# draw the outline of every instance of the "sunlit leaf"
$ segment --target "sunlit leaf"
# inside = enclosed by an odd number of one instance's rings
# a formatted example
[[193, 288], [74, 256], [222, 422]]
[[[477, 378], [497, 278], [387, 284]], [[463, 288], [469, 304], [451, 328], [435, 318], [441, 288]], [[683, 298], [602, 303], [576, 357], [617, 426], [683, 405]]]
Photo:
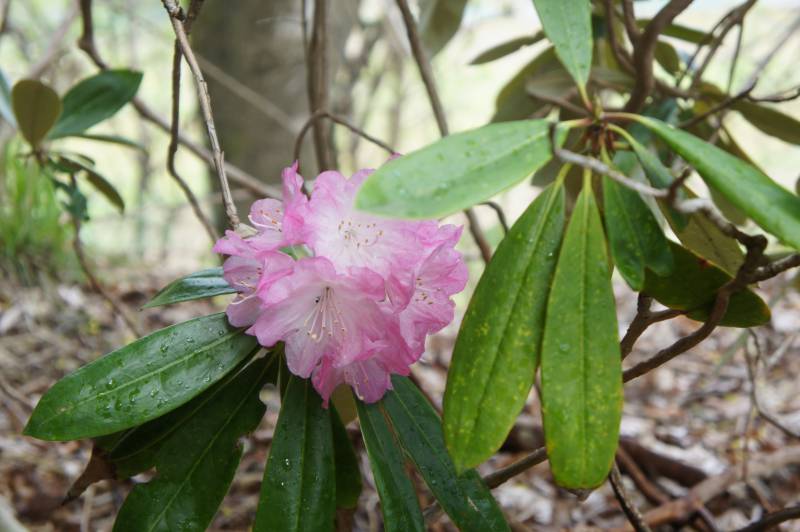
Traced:
[[551, 158], [550, 135], [550, 123], [542, 119], [493, 124], [448, 136], [422, 149], [389, 161], [368, 177], [359, 191], [356, 201], [357, 208], [385, 216], [428, 219], [448, 215], [485, 200], [515, 184], [531, 174]]
[[538, 365], [541, 336], [544, 325], [547, 297], [564, 226], [565, 204], [563, 185], [552, 186], [540, 195], [517, 221], [500, 244], [483, 274], [470, 302], [458, 335], [448, 376], [444, 400], [444, 436], [457, 470], [475, 466], [490, 456], [501, 446], [526, 400]]
[[585, 87], [588, 80], [592, 61], [592, 47], [591, 4], [590, 0], [532, 0], [541, 21], [543, 30], [554, 46], [558, 57], [563, 65], [573, 78], [581, 91], [585, 91]]
[[212, 385], [252, 352], [256, 344], [255, 338], [229, 325], [224, 314], [220, 313], [191, 320], [159, 330], [101, 358], [83, 367], [56, 383], [39, 401], [25, 429], [25, 434], [44, 440], [70, 440], [110, 434], [154, 419], [180, 406]]
[[550, 293], [541, 354], [541, 396], [545, 441], [553, 475], [559, 485], [572, 489], [593, 488], [605, 481], [611, 466], [617, 446], [622, 406], [621, 362], [615, 304], [608, 267], [604, 234], [591, 186], [587, 180], [575, 206], [561, 248]]
[[162, 289], [146, 304], [141, 308], [148, 308], [222, 295], [236, 292], [223, 277], [223, 271], [220, 266], [199, 271], [174, 281]]

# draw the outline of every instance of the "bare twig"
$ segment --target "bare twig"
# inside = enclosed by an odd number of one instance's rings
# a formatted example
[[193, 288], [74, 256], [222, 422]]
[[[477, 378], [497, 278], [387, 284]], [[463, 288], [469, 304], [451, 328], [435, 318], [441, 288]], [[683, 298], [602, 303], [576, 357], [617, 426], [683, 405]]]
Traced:
[[643, 31], [635, 46], [633, 57], [634, 68], [637, 74], [636, 82], [629, 99], [625, 106], [626, 111], [637, 112], [643, 105], [655, 86], [655, 79], [653, 73], [653, 61], [658, 37], [665, 27], [673, 21], [675, 17], [690, 5], [693, 0], [670, 0], [653, 18]]
[[[106, 70], [108, 66], [99, 53], [94, 41], [92, 10], [92, 0], [80, 0], [80, 4], [83, 26], [82, 34], [78, 41], [78, 45], [100, 70]], [[225, 169], [232, 182], [247, 190], [257, 197], [280, 197], [281, 193], [278, 188], [264, 183], [231, 163], [225, 162]], [[169, 123], [157, 114], [138, 98], [133, 98], [131, 103], [139, 115], [145, 120], [154, 124], [165, 132], [169, 133], [171, 128]], [[214, 166], [214, 155], [204, 147], [179, 134], [178, 139], [179, 143], [210, 166]]]
[[[437, 91], [431, 67], [422, 45], [417, 26], [408, 4], [407, 0], [395, 0], [402, 16], [408, 37], [411, 50], [424, 85], [441, 135], [447, 136], [449, 131], [443, 107]], [[491, 247], [481, 229], [475, 213], [471, 208], [464, 211], [467, 218], [469, 230], [479, 249], [485, 264], [490, 261], [492, 252]]]
[[174, 0], [161, 0], [168, 14], [179, 44], [180, 49], [188, 64], [196, 82], [198, 97], [202, 113], [207, 130], [213, 156], [214, 164], [220, 184], [226, 214], [232, 228], [236, 229], [240, 223], [237, 210], [232, 198], [224, 163], [224, 155], [221, 149], [217, 135], [211, 108], [210, 98], [204, 78], [190, 45], [183, 23], [184, 15], [182, 10]]
[[758, 521], [737, 530], [736, 532], [760, 532], [770, 530], [783, 522], [796, 519], [800, 519], [800, 505], [786, 508], [766, 515]]
[[502, 484], [508, 480], [534, 466], [545, 461], [547, 458], [546, 448], [542, 447], [537, 449], [528, 455], [521, 459], [484, 477], [483, 480], [489, 488], [494, 488]]
[[750, 277], [750, 281], [755, 282], [762, 281], [776, 276], [783, 272], [796, 267], [800, 267], [800, 254], [796, 253], [767, 264], [756, 269], [754, 273]]
[[735, 95], [729, 96], [719, 103], [706, 111], [687, 120], [679, 124], [678, 127], [682, 129], [687, 129], [703, 121], [710, 116], [728, 109], [739, 100], [747, 99], [755, 88], [755, 85], [751, 85], [746, 88]]
[[786, 41], [800, 28], [800, 13], [795, 18], [789, 25], [784, 33], [779, 36], [774, 45], [759, 61], [744, 86], [748, 86], [756, 83], [763, 72], [772, 61], [780, 50], [786, 45]]
[[623, 0], [622, 4], [623, 14], [623, 20], [629, 40], [635, 45], [641, 37], [641, 31], [638, 26], [636, 21], [634, 8], [633, 4], [633, 0]]
[[793, 430], [785, 425], [775, 416], [764, 409], [759, 400], [757, 385], [757, 379], [758, 363], [761, 358], [761, 349], [757, 338], [751, 329], [750, 335], [753, 340], [756, 350], [755, 357], [751, 357], [750, 351], [746, 345], [744, 351], [747, 371], [750, 384], [750, 397], [751, 403], [756, 412], [766, 421], [778, 429], [790, 438], [800, 438], [800, 432]]
[[627, 519], [636, 532], [651, 532], [651, 529], [643, 519], [641, 513], [634, 503], [629, 498], [624, 487], [622, 479], [617, 465], [614, 463], [608, 478], [616, 498]]
[[639, 293], [637, 305], [637, 313], [631, 322], [620, 344], [621, 355], [623, 360], [630, 354], [636, 341], [652, 324], [682, 315], [685, 312], [673, 309], [670, 309], [658, 312], [650, 312], [650, 306], [652, 302], [652, 298], [643, 293]]
[[[327, 35], [327, 16], [328, 2], [324, 0], [315, 0], [314, 5], [314, 13], [312, 23], [312, 30], [307, 55], [307, 69], [309, 106], [312, 115], [318, 112], [326, 112], [328, 108], [328, 96]], [[314, 143], [318, 168], [320, 172], [331, 168], [329, 132], [320, 121], [313, 121]]]
[[509, 226], [506, 219], [503, 209], [500, 205], [493, 201], [487, 201], [480, 204], [490, 207], [494, 211], [503, 230], [504, 234], [507, 234], [509, 230]]
[[[178, 146], [180, 115], [180, 85], [182, 52], [179, 44], [176, 39], [174, 46], [172, 72], [172, 104], [170, 140], [167, 152], [167, 167], [168, 171], [185, 195], [195, 215], [208, 234], [212, 242], [216, 242], [218, 236], [211, 223], [202, 210], [194, 193], [177, 171], [175, 164], [175, 158]], [[196, 2], [192, 2], [189, 6], [195, 6]]]
[[357, 126], [354, 125], [343, 118], [325, 111], [316, 111], [306, 122], [300, 130], [296, 139], [294, 147], [294, 160], [299, 160], [302, 144], [306, 134], [316, 122], [323, 118], [326, 118], [347, 128], [354, 133], [378, 146], [382, 148], [391, 154], [397, 153], [392, 147], [379, 139], [367, 133]]

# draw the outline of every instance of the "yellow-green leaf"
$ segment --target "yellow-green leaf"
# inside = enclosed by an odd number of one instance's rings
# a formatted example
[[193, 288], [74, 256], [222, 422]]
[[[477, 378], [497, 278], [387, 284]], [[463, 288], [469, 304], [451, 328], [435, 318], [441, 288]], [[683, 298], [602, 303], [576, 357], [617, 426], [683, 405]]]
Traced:
[[552, 43], [561, 62], [573, 78], [581, 91], [585, 93], [585, 88], [589, 77], [592, 61], [592, 49], [591, 2], [587, 0], [532, 0], [541, 21], [544, 32]]
[[25, 139], [33, 148], [37, 148], [56, 122], [62, 110], [62, 103], [57, 93], [50, 87], [36, 80], [24, 79], [15, 84], [11, 92], [11, 101], [18, 128]]

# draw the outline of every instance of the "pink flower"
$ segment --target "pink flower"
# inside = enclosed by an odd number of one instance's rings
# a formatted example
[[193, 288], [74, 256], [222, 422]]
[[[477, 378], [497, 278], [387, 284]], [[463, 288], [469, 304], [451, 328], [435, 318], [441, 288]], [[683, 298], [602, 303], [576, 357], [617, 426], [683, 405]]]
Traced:
[[[324, 172], [317, 178], [310, 199], [301, 191], [303, 182], [295, 164], [283, 172], [283, 202], [267, 198], [253, 203], [249, 218], [257, 233], [246, 239], [229, 230], [213, 249], [230, 256], [223, 266], [225, 278], [239, 293], [226, 310], [233, 326], [249, 327], [246, 332], [257, 337], [260, 344], [269, 347], [284, 341], [288, 369], [302, 378], [310, 378], [326, 404], [331, 393], [341, 382], [349, 384], [360, 399], [369, 402], [378, 401], [391, 386], [390, 374], [409, 375], [409, 366], [422, 356], [426, 336], [443, 328], [453, 319], [454, 305], [450, 297], [464, 288], [468, 274], [461, 255], [454, 248], [462, 229], [454, 226], [440, 226], [434, 221], [407, 221], [379, 218], [354, 209], [355, 193], [372, 170], [362, 170], [349, 179], [334, 171]], [[279, 250], [289, 246], [305, 246], [311, 256], [295, 260]]]

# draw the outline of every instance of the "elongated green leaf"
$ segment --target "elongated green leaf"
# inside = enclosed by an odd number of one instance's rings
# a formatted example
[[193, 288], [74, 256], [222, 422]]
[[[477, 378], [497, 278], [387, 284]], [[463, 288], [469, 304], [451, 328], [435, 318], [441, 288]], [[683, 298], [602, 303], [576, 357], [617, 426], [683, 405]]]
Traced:
[[201, 532], [207, 529], [230, 485], [242, 455], [242, 448], [237, 442], [239, 437], [254, 430], [265, 413], [265, 406], [259, 399], [259, 391], [266, 382], [270, 367], [275, 364], [274, 357], [256, 361], [224, 386], [216, 389], [213, 399], [208, 401], [177, 431], [163, 444], [156, 456], [157, 477], [148, 483], [136, 485], [121, 508], [114, 526], [114, 532], [171, 531]]
[[16, 83], [11, 92], [11, 102], [18, 129], [22, 135], [33, 148], [37, 148], [56, 122], [62, 111], [62, 103], [57, 93], [50, 87], [38, 81], [29, 79], [23, 79]]
[[[181, 431], [186, 424], [206, 408], [209, 402], [213, 401], [239, 377], [239, 372], [250, 360], [260, 348], [256, 348], [251, 355], [244, 359], [221, 380], [182, 406], [160, 417], [128, 430], [95, 439], [96, 445], [104, 451], [106, 460], [112, 464], [115, 478], [125, 479], [147, 470], [155, 466], [158, 453], [163, 446], [176, 432]], [[276, 382], [278, 357], [270, 352], [266, 357], [271, 358], [267, 382]]]
[[81, 81], [70, 89], [64, 97], [64, 108], [60, 118], [48, 136], [53, 139], [82, 133], [91, 127], [115, 114], [118, 110], [132, 99], [138, 90], [142, 77], [142, 73], [128, 70], [107, 70]]
[[360, 425], [376, 486], [381, 502], [381, 509], [384, 520], [384, 527], [387, 532], [426, 531], [414, 487], [407, 475], [404, 466], [405, 460], [389, 427], [380, 406], [376, 404], [364, 404], [358, 400], [357, 405]]
[[800, 198], [784, 189], [758, 170], [718, 148], [694, 136], [655, 119], [638, 116], [634, 118], [653, 131], [697, 170], [706, 183], [726, 197], [730, 202], [748, 215], [752, 220], [790, 246], [800, 250]]
[[581, 91], [585, 91], [585, 87], [588, 80], [592, 61], [592, 45], [591, 4], [590, 0], [532, 0], [541, 21], [543, 30], [554, 46], [559, 59], [578, 85]]
[[529, 120], [488, 125], [477, 129], [448, 136], [424, 148], [388, 162], [367, 178], [356, 198], [357, 208], [385, 216], [429, 219], [448, 215], [487, 199], [525, 178], [551, 159], [549, 132], [550, 123], [543, 120]]
[[541, 336], [544, 325], [547, 296], [564, 227], [565, 203], [563, 186], [559, 183], [551, 186], [532, 203], [501, 242], [481, 278], [468, 307], [455, 345], [444, 398], [444, 437], [457, 470], [475, 466], [490, 456], [501, 446], [526, 400], [538, 365]]
[[752, 125], [767, 134], [775, 137], [792, 144], [800, 144], [800, 121], [772, 107], [761, 104], [741, 99], [734, 102], [731, 107], [742, 114]]
[[502, 513], [489, 491], [475, 470], [470, 470], [458, 475], [446, 449], [440, 421], [436, 413], [423, 395], [408, 379], [394, 375], [392, 379], [394, 390], [386, 394], [381, 402], [404, 449], [413, 462], [433, 494], [458, 528], [463, 532], [488, 532], [509, 530]]
[[653, 214], [637, 193], [604, 176], [603, 183], [604, 214], [611, 253], [618, 270], [630, 287], [636, 291], [641, 290], [644, 280], [646, 266], [660, 275], [669, 275], [673, 267], [673, 261], [666, 238]]
[[99, 192], [121, 212], [124, 212], [125, 205], [124, 201], [116, 189], [105, 177], [100, 174], [92, 164], [84, 162], [79, 157], [71, 157], [61, 154], [58, 161], [62, 164], [72, 165], [78, 169], [83, 170], [87, 179], [98, 192]]
[[487, 63], [506, 56], [526, 46], [534, 44], [544, 38], [544, 34], [540, 31], [533, 35], [529, 36], [518, 37], [499, 44], [485, 51], [470, 62], [471, 65], [475, 65]]
[[309, 381], [292, 376], [288, 383], [274, 435], [260, 496], [253, 532], [293, 532], [298, 531], [321, 532], [333, 530], [336, 501], [336, 488], [331, 420], [328, 410], [322, 408], [321, 400]]
[[77, 134], [68, 136], [71, 137], [107, 143], [117, 144], [142, 151], [147, 150], [144, 146], [132, 140], [117, 135], [95, 134]]
[[332, 435], [334, 450], [336, 481], [336, 507], [341, 508], [356, 508], [362, 489], [361, 476], [358, 459], [351, 441], [336, 409], [331, 406]]
[[10, 124], [13, 128], [17, 129], [17, 124], [12, 107], [11, 88], [5, 75], [0, 69], [0, 116]]
[[[699, 30], [678, 24], [673, 23], [668, 25], [667, 25], [662, 34], [668, 36], [696, 44], [703, 43], [710, 39], [710, 36], [706, 33]], [[643, 28], [650, 22], [650, 19], [637, 20], [637, 24]]]
[[[732, 279], [731, 276], [679, 245], [671, 243], [676, 268], [670, 276], [664, 277], [647, 272], [643, 292], [653, 297], [660, 303], [670, 308], [688, 311], [687, 316], [698, 321], [707, 321], [719, 288]], [[764, 324], [770, 320], [770, 310], [764, 301], [749, 289], [734, 293], [730, 298], [727, 311], [719, 325], [735, 327], [751, 327]]]
[[459, 29], [466, 4], [466, 0], [420, 0], [420, 13], [419, 30], [423, 44], [430, 55], [435, 55], [449, 42]]
[[146, 304], [141, 308], [149, 308], [226, 294], [235, 293], [235, 291], [222, 276], [223, 272], [221, 267], [204, 269], [172, 282], [161, 290]]
[[578, 199], [564, 237], [550, 293], [541, 356], [541, 393], [543, 424], [548, 455], [555, 480], [560, 485], [572, 489], [593, 488], [605, 481], [617, 448], [622, 406], [621, 364], [615, 304], [608, 267], [604, 234], [591, 186], [587, 181]]
[[26, 427], [25, 434], [44, 440], [70, 440], [110, 434], [154, 419], [182, 405], [220, 379], [254, 349], [257, 341], [240, 330], [230, 327], [224, 314], [220, 313], [195, 319], [162, 329], [105, 356], [83, 367], [59, 381], [41, 398]]

